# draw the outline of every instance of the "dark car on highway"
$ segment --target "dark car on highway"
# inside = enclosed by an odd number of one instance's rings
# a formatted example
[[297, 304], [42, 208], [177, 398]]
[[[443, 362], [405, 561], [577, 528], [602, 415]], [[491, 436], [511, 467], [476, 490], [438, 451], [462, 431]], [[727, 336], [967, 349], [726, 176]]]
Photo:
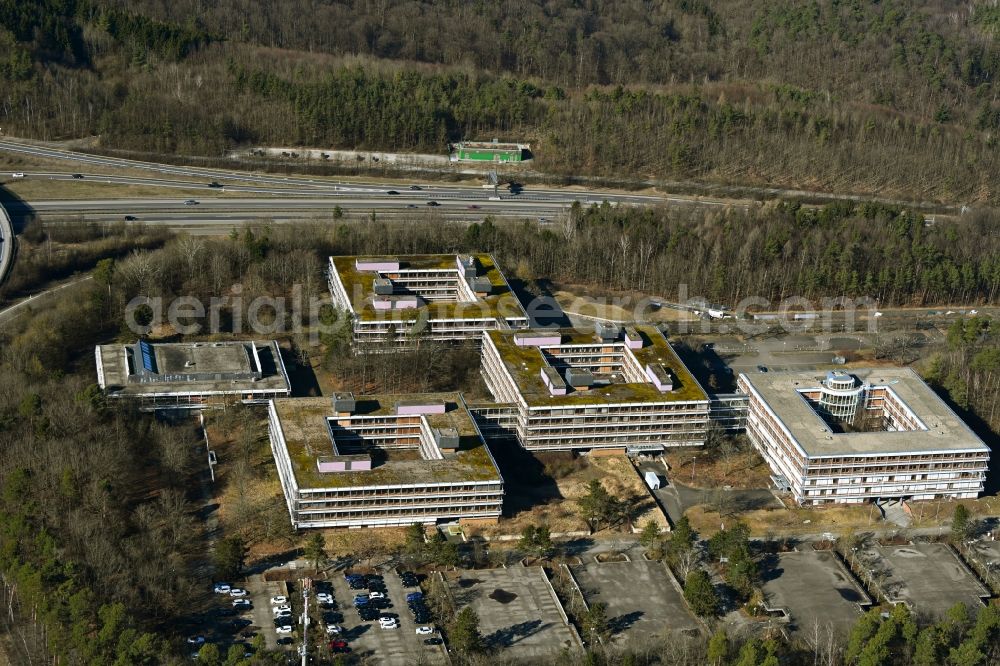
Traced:
[[434, 201], [428, 201], [426, 205], [434, 207], [441, 205], [438, 202]]

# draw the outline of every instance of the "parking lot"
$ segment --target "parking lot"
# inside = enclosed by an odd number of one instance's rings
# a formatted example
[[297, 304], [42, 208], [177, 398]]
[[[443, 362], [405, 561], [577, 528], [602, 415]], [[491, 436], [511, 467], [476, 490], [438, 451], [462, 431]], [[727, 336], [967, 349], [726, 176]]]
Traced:
[[817, 629], [832, 628], [836, 634], [844, 635], [872, 601], [832, 551], [807, 551], [770, 555], [762, 568], [765, 603], [769, 611], [783, 610], [789, 618], [787, 629], [792, 632], [812, 633]]
[[699, 632], [700, 626], [690, 612], [683, 598], [681, 589], [663, 564], [640, 559], [632, 562], [589, 563], [569, 567], [588, 605], [599, 602], [607, 604], [607, 616], [610, 628], [615, 640], [622, 641], [669, 632], [682, 632], [690, 635]]
[[560, 604], [540, 567], [514, 567], [503, 569], [464, 571], [456, 578], [448, 578], [449, 589], [457, 610], [470, 605], [479, 616], [481, 632], [489, 646], [502, 647], [504, 657], [528, 661], [550, 656], [565, 650], [576, 651], [582, 647], [574, 629], [567, 623]]
[[864, 552], [864, 561], [875, 583], [893, 603], [906, 602], [914, 611], [933, 617], [943, 617], [947, 610], [958, 603], [965, 603], [975, 608], [983, 604], [982, 599], [989, 596], [988, 592], [946, 543], [923, 543], [903, 546], [881, 546]]
[[[381, 629], [377, 621], [362, 621], [357, 610], [353, 605], [353, 598], [365, 590], [352, 590], [342, 575], [332, 576], [330, 580], [339, 612], [344, 616], [342, 639], [348, 642], [354, 656], [362, 660], [369, 659], [380, 664], [399, 666], [419, 663], [428, 664], [441, 664], [447, 661], [443, 645], [428, 645], [423, 642], [432, 636], [421, 636], [416, 634], [417, 626], [406, 606], [406, 593], [417, 591], [417, 588], [404, 588], [398, 574], [386, 571], [383, 575], [387, 597], [394, 604], [384, 612], [398, 616], [399, 627], [394, 629]], [[325, 626], [321, 625], [315, 630], [325, 636]], [[436, 631], [432, 637], [441, 637]]]

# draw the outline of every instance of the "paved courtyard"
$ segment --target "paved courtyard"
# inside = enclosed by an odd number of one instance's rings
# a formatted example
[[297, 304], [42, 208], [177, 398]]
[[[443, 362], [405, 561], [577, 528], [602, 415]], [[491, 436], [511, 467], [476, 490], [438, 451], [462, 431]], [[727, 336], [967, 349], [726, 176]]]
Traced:
[[669, 632], [681, 632], [689, 635], [699, 633], [700, 626], [688, 609], [680, 588], [663, 563], [640, 560], [629, 562], [588, 563], [569, 567], [588, 604], [601, 602], [607, 605], [607, 616], [614, 639], [623, 642]]
[[947, 610], [959, 602], [975, 607], [982, 605], [982, 598], [988, 596], [988, 592], [948, 545], [940, 543], [923, 543], [910, 545], [877, 547], [864, 553], [870, 575], [890, 601], [907, 603], [915, 612], [934, 618], [942, 617]]
[[788, 631], [802, 634], [830, 629], [840, 635], [845, 634], [872, 601], [832, 551], [806, 551], [781, 553], [767, 557], [762, 567], [763, 585], [767, 608], [772, 611], [783, 610], [789, 618]]
[[515, 566], [504, 569], [462, 571], [458, 578], [448, 578], [449, 589], [457, 610], [470, 605], [479, 616], [481, 633], [489, 646], [503, 649], [504, 657], [531, 662], [557, 654], [566, 649], [574, 651], [582, 648], [574, 629], [567, 624], [562, 608], [540, 567]]

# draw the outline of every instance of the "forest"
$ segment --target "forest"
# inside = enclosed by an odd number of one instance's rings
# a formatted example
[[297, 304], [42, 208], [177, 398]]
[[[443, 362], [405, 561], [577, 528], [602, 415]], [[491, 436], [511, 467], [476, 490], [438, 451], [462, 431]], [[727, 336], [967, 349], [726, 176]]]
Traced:
[[536, 170], [558, 175], [615, 177], [662, 183], [684, 180], [889, 195], [924, 201], [996, 203], [998, 194], [997, 133], [1000, 129], [997, 71], [1000, 65], [995, 7], [987, 0], [954, 7], [933, 2], [817, 0], [809, 3], [719, 0], [547, 2], [524, 0], [509, 3], [384, 1], [247, 3], [243, 2], [48, 0], [28, 4], [6, 0], [0, 3], [0, 124], [7, 134], [49, 139], [99, 136], [101, 148], [218, 157], [235, 149], [259, 145], [444, 152], [449, 140], [498, 137], [532, 141]]

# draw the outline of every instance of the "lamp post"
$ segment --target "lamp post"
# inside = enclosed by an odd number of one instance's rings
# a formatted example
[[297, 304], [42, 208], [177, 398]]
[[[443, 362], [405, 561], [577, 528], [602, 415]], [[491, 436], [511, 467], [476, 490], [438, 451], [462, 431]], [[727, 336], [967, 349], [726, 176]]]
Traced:
[[695, 474], [697, 457], [696, 455], [692, 457], [692, 470], [691, 481], [692, 485], [693, 485], [695, 478]]

